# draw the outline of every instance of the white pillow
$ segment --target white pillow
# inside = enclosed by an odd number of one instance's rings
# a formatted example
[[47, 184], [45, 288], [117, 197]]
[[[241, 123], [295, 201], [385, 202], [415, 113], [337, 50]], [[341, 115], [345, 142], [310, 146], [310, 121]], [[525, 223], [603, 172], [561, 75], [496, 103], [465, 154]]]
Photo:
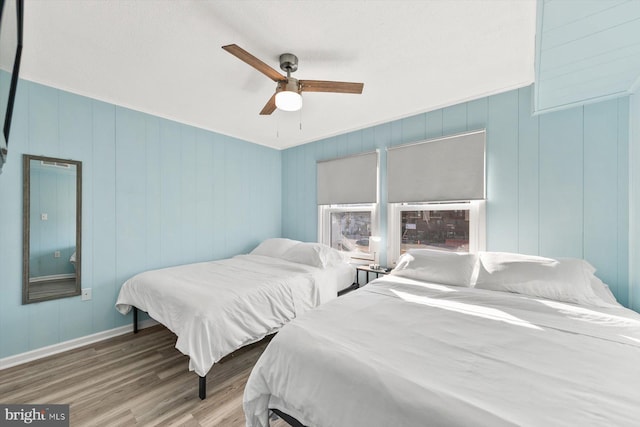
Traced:
[[586, 305], [603, 306], [610, 305], [600, 299], [594, 292], [591, 286], [590, 276], [593, 276], [593, 267], [582, 260], [571, 259], [559, 260], [548, 258], [511, 253], [489, 252], [480, 252], [479, 257], [479, 267], [475, 287], [483, 289], [511, 292], [559, 301]]
[[340, 252], [322, 243], [311, 243], [301, 242], [288, 249], [282, 256], [282, 258], [289, 261], [313, 266], [323, 268], [334, 265], [338, 263], [344, 262], [344, 258]]
[[332, 248], [326, 245], [322, 245], [324, 249], [323, 249], [326, 253], [326, 266], [332, 266], [337, 264], [346, 263], [350, 263], [351, 259], [349, 255], [345, 252], [340, 251]]
[[272, 257], [277, 258], [281, 258], [287, 250], [302, 242], [285, 238], [271, 238], [265, 240], [261, 243], [254, 249], [250, 253], [254, 255], [259, 255]]
[[400, 257], [395, 267], [390, 274], [428, 282], [458, 286], [471, 286], [471, 280], [477, 259], [476, 254], [464, 252], [453, 252], [437, 250], [423, 249], [411, 249]]
[[603, 301], [611, 305], [620, 306], [615, 297], [607, 285], [600, 280], [595, 274], [596, 270], [588, 261], [582, 259], [570, 258], [558, 258], [559, 261], [564, 262], [575, 262], [582, 265], [589, 280], [591, 288], [597, 297], [598, 297]]
[[619, 307], [621, 306], [611, 291], [609, 287], [596, 276], [592, 275], [590, 282], [592, 289], [597, 296], [603, 301], [608, 304]]

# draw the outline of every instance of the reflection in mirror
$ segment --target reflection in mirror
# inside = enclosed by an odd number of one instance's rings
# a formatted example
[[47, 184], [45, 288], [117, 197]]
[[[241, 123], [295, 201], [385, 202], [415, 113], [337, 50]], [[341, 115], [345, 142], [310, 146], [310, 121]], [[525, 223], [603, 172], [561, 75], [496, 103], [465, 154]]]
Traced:
[[23, 304], [77, 295], [81, 294], [81, 244], [80, 226], [81, 222], [81, 162], [37, 156], [23, 155], [23, 219], [24, 223], [23, 236]]

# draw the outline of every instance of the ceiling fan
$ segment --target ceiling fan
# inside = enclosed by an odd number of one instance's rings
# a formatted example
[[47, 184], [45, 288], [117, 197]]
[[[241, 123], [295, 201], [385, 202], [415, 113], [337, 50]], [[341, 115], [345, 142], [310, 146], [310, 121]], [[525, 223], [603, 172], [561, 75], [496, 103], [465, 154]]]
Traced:
[[233, 44], [221, 47], [226, 51], [258, 70], [277, 83], [276, 91], [261, 110], [259, 115], [271, 115], [277, 108], [286, 111], [298, 111], [302, 105], [301, 92], [326, 92], [362, 94], [364, 83], [311, 80], [299, 80], [291, 77], [291, 73], [298, 69], [298, 58], [290, 53], [280, 54], [280, 68], [286, 72], [285, 76], [237, 45]]

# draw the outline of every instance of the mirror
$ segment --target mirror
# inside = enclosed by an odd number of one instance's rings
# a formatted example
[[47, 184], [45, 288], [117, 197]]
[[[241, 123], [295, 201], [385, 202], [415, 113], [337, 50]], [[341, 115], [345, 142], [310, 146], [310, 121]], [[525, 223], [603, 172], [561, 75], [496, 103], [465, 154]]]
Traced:
[[76, 161], [29, 155], [23, 155], [23, 304], [80, 295], [81, 290], [81, 161]]

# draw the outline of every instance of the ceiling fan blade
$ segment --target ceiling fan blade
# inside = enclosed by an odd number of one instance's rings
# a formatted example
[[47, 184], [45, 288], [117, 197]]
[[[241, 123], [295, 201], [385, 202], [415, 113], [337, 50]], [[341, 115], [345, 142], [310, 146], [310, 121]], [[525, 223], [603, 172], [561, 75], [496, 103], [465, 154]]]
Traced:
[[271, 79], [277, 82], [285, 80], [287, 78], [262, 61], [240, 47], [234, 44], [222, 46], [223, 49], [264, 74]]
[[270, 99], [268, 101], [263, 108], [260, 113], [260, 115], [269, 115], [273, 113], [276, 109], [276, 105], [275, 100], [276, 94], [274, 93]]
[[364, 83], [343, 82], [311, 80], [299, 80], [302, 91], [311, 92], [324, 92], [343, 93], [362, 94]]

